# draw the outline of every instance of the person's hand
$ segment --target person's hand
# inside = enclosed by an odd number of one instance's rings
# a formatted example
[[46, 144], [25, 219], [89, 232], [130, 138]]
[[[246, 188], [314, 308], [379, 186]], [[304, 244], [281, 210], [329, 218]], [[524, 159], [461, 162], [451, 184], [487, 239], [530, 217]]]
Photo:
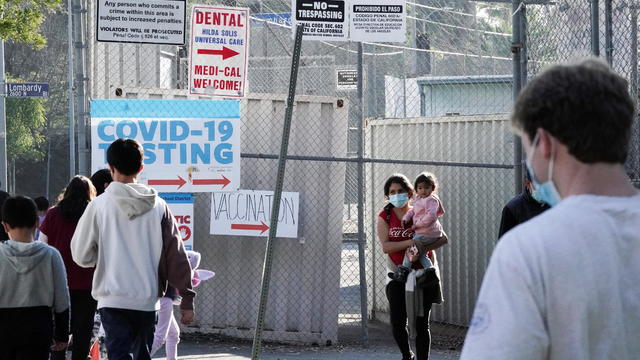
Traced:
[[194, 316], [194, 311], [192, 310], [187, 310], [181, 309], [181, 323], [185, 325], [186, 325], [190, 324], [193, 320]]
[[56, 352], [62, 351], [66, 349], [68, 345], [68, 342], [65, 342], [55, 341], [54, 345], [53, 345], [50, 347], [51, 351]]

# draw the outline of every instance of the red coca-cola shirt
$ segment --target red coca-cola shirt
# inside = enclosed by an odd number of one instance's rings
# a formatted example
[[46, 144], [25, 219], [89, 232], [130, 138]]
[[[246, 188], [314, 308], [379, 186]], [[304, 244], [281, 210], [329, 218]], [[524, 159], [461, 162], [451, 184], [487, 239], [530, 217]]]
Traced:
[[[389, 212], [390, 216], [388, 223], [389, 230], [388, 231], [388, 239], [392, 242], [398, 242], [412, 239], [414, 235], [414, 231], [410, 227], [403, 227], [401, 219], [397, 217], [392, 208]], [[403, 262], [405, 250], [394, 253], [390, 253], [389, 256], [395, 265], [401, 265]], [[379, 217], [383, 219], [383, 221], [387, 222], [388, 212], [384, 209], [379, 213]], [[420, 263], [414, 264], [414, 268], [421, 268]], [[430, 251], [429, 256], [431, 257]]]

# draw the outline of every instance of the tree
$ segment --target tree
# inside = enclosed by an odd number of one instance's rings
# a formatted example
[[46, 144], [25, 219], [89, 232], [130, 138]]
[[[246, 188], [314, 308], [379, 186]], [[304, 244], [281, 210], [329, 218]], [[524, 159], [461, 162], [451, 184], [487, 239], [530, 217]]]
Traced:
[[7, 122], [7, 131], [9, 135], [7, 139], [8, 160], [11, 161], [18, 159], [36, 161], [42, 160], [44, 156], [44, 151], [40, 148], [45, 139], [40, 130], [44, 127], [46, 121], [45, 114], [46, 110], [43, 99], [31, 98], [9, 98], [6, 100]]
[[45, 37], [40, 34], [40, 26], [44, 20], [47, 12], [52, 9], [57, 7], [61, 4], [61, 0], [0, 0], [0, 37], [5, 40], [11, 40], [17, 42], [26, 43], [32, 45], [37, 48], [43, 47], [46, 43]]

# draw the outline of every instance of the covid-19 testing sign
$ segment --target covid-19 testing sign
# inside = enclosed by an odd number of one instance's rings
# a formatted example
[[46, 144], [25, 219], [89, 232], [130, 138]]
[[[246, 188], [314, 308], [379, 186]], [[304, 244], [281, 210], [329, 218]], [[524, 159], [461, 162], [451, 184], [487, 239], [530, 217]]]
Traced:
[[155, 188], [160, 192], [200, 192], [231, 191], [238, 190], [240, 182], [240, 101], [184, 100], [92, 100], [91, 105], [92, 160], [92, 173], [107, 166], [107, 150], [111, 143], [119, 138], [128, 138], [136, 140], [142, 144], [144, 168], [138, 179], [139, 182]]

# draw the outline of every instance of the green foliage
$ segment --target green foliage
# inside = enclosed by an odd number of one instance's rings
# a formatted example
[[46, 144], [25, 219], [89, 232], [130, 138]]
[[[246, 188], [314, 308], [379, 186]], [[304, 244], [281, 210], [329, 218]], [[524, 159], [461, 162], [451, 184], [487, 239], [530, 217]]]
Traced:
[[61, 4], [61, 0], [0, 0], [0, 38], [17, 42], [29, 44], [37, 48], [42, 48], [46, 43], [46, 39], [40, 32], [40, 26], [44, 20], [47, 12], [57, 7]]

